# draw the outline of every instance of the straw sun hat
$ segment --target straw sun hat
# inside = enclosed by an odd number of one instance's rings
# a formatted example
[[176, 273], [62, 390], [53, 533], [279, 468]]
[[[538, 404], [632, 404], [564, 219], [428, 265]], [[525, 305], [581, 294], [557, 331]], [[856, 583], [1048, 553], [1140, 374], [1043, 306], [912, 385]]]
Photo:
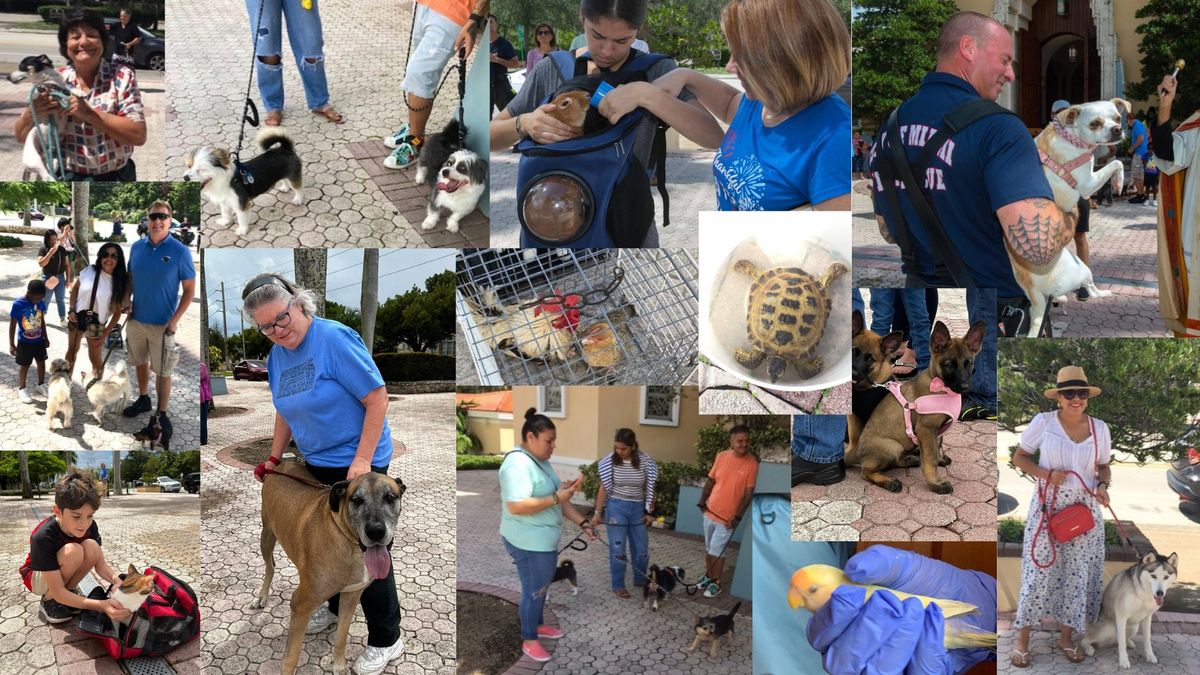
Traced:
[[1055, 386], [1044, 391], [1044, 396], [1049, 399], [1058, 399], [1058, 391], [1087, 389], [1091, 398], [1101, 394], [1101, 389], [1090, 385], [1083, 369], [1078, 366], [1065, 366], [1058, 371], [1057, 382]]

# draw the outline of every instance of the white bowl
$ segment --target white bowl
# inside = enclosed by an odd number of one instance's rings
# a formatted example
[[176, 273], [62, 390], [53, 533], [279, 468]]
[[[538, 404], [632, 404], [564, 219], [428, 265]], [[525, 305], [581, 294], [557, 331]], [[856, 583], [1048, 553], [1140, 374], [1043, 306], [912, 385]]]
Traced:
[[845, 212], [701, 212], [700, 217], [700, 324], [699, 349], [707, 359], [724, 370], [763, 388], [790, 391], [821, 390], [848, 382], [851, 376], [850, 351], [851, 335], [851, 273], [844, 274], [831, 284], [832, 308], [817, 350], [824, 362], [822, 371], [814, 378], [802, 380], [790, 364], [778, 382], [771, 384], [766, 373], [766, 360], [752, 371], [737, 363], [733, 355], [735, 348], [750, 348], [746, 333], [747, 299], [752, 279], [733, 271], [736, 260], [747, 259], [761, 269], [782, 266], [798, 267], [818, 279], [832, 261], [851, 267], [851, 216]]

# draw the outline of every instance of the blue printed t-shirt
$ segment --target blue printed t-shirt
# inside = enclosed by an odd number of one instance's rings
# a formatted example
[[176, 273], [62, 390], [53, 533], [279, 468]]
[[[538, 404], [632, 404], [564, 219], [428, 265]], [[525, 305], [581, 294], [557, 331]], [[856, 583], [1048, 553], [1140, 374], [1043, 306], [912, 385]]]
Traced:
[[834, 94], [805, 108], [774, 127], [764, 126], [762, 119], [763, 105], [745, 95], [712, 163], [719, 209], [725, 211], [786, 211], [805, 204], [815, 204], [849, 193], [851, 162], [844, 150], [851, 142], [851, 112], [844, 99]]
[[133, 319], [145, 324], [158, 326], [167, 324], [178, 308], [181, 282], [195, 278], [196, 274], [189, 248], [169, 234], [157, 245], [152, 244], [149, 237], [144, 237], [133, 244], [130, 251], [128, 267], [133, 280]]
[[1135, 155], [1144, 160], [1148, 157], [1148, 142], [1149, 138], [1147, 130], [1144, 124], [1139, 120], [1135, 119], [1130, 130], [1130, 141], [1132, 142], [1140, 136], [1142, 139], [1137, 145], [1131, 146], [1131, 155]]
[[[335, 321], [314, 317], [302, 342], [293, 351], [275, 344], [270, 351], [268, 363], [268, 379], [274, 406], [287, 423], [298, 446], [309, 463], [323, 467], [348, 467], [354, 459], [363, 427], [366, 411], [360, 399], [385, 384], [382, 377], [358, 333]], [[385, 418], [381, 436], [371, 461], [372, 466], [386, 466], [391, 462], [392, 442], [389, 427]]]
[[17, 338], [19, 343], [23, 344], [42, 345], [45, 338], [45, 319], [46, 305], [44, 300], [35, 303], [24, 297], [14, 300], [10, 313], [10, 317], [16, 320], [18, 325]]
[[547, 497], [558, 490], [561, 482], [549, 462], [537, 459], [518, 447], [507, 455], [499, 470], [499, 477], [501, 492], [501, 511], [500, 534], [511, 544], [518, 549], [543, 552], [556, 550], [562, 527], [562, 510], [559, 504], [530, 515], [516, 515], [509, 512], [505, 503], [536, 497]]
[[[996, 209], [1029, 198], [1053, 199], [1032, 137], [1017, 115], [995, 114], [978, 121], [954, 135], [932, 163], [924, 181], [935, 211], [977, 287], [997, 289], [998, 297], [1017, 297], [1025, 295], [1014, 279]], [[948, 73], [934, 72], [926, 75], [917, 93], [900, 107], [899, 120], [908, 158], [913, 162], [926, 142], [943, 123], [943, 116], [965, 102], [980, 98], [971, 83]], [[909, 230], [919, 276], [929, 283], [938, 282], [927, 232], [902, 192], [900, 201]], [[888, 132], [880, 131], [870, 153], [875, 212], [884, 217], [893, 236], [896, 232], [896, 219], [891, 213], [876, 166], [878, 149]]]

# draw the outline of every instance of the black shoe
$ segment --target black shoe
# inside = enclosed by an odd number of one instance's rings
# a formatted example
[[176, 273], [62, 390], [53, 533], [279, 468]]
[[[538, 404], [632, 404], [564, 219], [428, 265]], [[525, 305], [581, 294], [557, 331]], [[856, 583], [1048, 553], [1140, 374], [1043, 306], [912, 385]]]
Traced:
[[1133, 204], [1141, 204], [1147, 202], [1147, 197], [1142, 195], [1138, 195], [1128, 199], [1128, 203]]
[[79, 614], [80, 610], [60, 603], [51, 598], [47, 597], [42, 599], [40, 606], [39, 616], [46, 622], [50, 624], [61, 624], [69, 621], [75, 616]]
[[1090, 296], [1088, 290], [1084, 287], [1080, 287], [1076, 292], [1076, 296], [1078, 300], [1082, 301], [1086, 301]]
[[792, 486], [794, 487], [801, 483], [807, 483], [821, 486], [834, 484], [842, 481], [845, 477], [845, 464], [843, 460], [827, 463], [822, 463], [810, 461], [797, 456], [792, 456]]
[[152, 411], [152, 404], [149, 395], [143, 395], [138, 397], [132, 404], [123, 410], [123, 417], [135, 417], [140, 414]]
[[166, 412], [160, 412], [158, 417], [161, 430], [159, 441], [164, 450], [169, 450], [170, 446], [170, 442], [173, 436], [173, 427]]
[[975, 421], [979, 420], [992, 421], [997, 421], [997, 412], [980, 405], [971, 405], [962, 410], [959, 417], [959, 421]]

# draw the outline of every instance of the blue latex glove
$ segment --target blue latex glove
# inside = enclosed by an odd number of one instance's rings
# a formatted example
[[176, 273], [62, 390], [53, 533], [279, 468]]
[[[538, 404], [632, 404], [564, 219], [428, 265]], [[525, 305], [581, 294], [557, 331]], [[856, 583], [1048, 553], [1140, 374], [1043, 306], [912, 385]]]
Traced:
[[[944, 648], [944, 622], [940, 608], [934, 603], [925, 610], [915, 598], [901, 603], [892, 593], [877, 592], [864, 604], [865, 589], [844, 585], [834, 592], [829, 603], [814, 615], [806, 631], [810, 644], [823, 654], [825, 669], [835, 675], [867, 673], [961, 673], [981, 661], [995, 658], [988, 649], [959, 649], [948, 651]], [[968, 617], [969, 623], [982, 629], [994, 631], [996, 626], [996, 595], [994, 578], [979, 572], [963, 570], [912, 552], [877, 544], [852, 557], [843, 569], [854, 582], [884, 586], [908, 593], [963, 601], [978, 606], [979, 614]]]

